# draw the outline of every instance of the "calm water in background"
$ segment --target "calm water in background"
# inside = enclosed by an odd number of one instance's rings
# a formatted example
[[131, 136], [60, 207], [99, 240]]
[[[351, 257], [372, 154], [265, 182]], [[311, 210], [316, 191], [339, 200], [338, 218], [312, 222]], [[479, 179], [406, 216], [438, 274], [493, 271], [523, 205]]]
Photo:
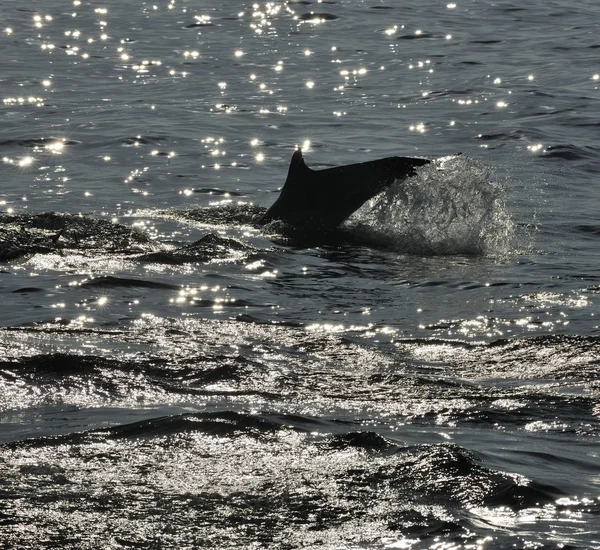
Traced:
[[[223, 2], [90, 3], [46, 1], [1, 4], [0, 267], [0, 409], [0, 548], [600, 548], [599, 296], [600, 292], [599, 94], [600, 6], [595, 0], [530, 2], [433, 1]], [[368, 203], [336, 234], [320, 242], [290, 242], [274, 228], [257, 229], [252, 222], [277, 197], [295, 146], [303, 146], [308, 166], [324, 167], [396, 155], [450, 157]]]

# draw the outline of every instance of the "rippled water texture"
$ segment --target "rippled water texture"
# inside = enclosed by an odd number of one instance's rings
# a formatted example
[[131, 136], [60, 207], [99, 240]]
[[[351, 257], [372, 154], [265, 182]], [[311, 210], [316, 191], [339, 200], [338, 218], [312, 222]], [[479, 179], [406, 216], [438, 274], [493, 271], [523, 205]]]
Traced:
[[[228, 548], [419, 549], [600, 548], [600, 382], [599, 123], [598, 118], [600, 5], [596, 0], [531, 2], [332, 0], [257, 2], [162, 0], [156, 3], [35, 0], [0, 5], [0, 295], [0, 548]], [[297, 146], [311, 168], [320, 169], [392, 156], [418, 156], [434, 161], [367, 202], [340, 227], [326, 233], [292, 231], [277, 221], [261, 227], [260, 218], [277, 197]]]

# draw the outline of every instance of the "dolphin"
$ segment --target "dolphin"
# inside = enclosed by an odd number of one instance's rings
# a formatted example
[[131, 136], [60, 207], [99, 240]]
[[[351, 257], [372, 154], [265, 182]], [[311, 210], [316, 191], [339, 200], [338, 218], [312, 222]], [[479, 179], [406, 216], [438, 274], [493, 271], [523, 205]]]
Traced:
[[338, 226], [367, 201], [397, 181], [405, 179], [415, 174], [416, 168], [432, 162], [426, 158], [403, 157], [394, 157], [318, 170], [311, 169], [304, 162], [302, 150], [298, 149], [293, 153], [287, 178], [278, 198], [258, 222], [262, 225], [278, 220], [297, 229], [310, 230], [330, 230]]

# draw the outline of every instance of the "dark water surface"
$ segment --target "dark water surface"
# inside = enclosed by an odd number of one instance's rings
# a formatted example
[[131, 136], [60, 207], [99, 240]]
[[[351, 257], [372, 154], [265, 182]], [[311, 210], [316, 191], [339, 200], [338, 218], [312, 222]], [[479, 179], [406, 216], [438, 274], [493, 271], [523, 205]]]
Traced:
[[[600, 189], [599, 95], [600, 5], [596, 0], [527, 2], [338, 0], [297, 2], [163, 1], [152, 3], [34, 0], [0, 5], [0, 294], [0, 548], [240, 548], [407, 549], [600, 548]], [[369, 202], [332, 235], [289, 237], [275, 224], [260, 229], [255, 222], [279, 194], [294, 147], [302, 146], [308, 166], [320, 168], [399, 155], [439, 159]]]

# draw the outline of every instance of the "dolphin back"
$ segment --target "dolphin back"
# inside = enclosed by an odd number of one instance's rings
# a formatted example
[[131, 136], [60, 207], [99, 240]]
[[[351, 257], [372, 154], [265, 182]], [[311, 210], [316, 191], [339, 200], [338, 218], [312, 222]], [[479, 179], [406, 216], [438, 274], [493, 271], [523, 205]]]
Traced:
[[292, 157], [287, 178], [279, 197], [260, 220], [263, 224], [278, 220], [300, 229], [313, 230], [332, 229], [339, 225], [368, 200], [378, 194], [396, 181], [405, 179], [415, 174], [417, 168], [431, 162], [427, 159], [410, 157], [393, 157], [319, 170], [312, 170], [305, 164], [301, 150], [297, 150]]

